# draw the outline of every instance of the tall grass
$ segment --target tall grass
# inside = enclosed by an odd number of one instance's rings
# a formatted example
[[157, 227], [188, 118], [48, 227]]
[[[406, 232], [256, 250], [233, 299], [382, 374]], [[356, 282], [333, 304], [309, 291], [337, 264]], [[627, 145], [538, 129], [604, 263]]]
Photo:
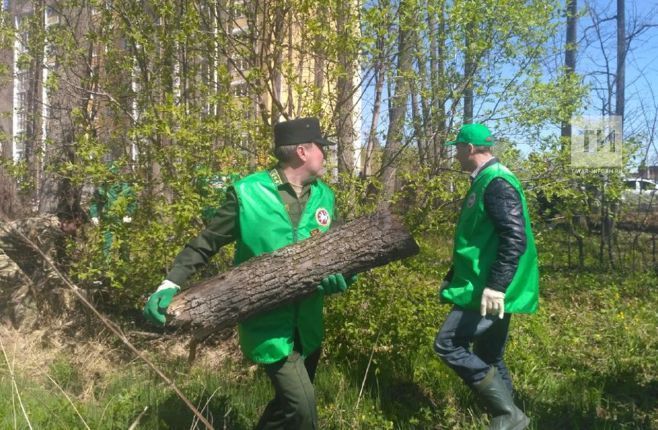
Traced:
[[[652, 271], [618, 273], [605, 270], [575, 270], [559, 259], [561, 249], [549, 249], [551, 243], [542, 244], [552, 259], [541, 267], [541, 311], [533, 316], [514, 316], [506, 356], [515, 383], [517, 400], [532, 420], [531, 429], [658, 429], [658, 279]], [[316, 387], [322, 429], [478, 429], [488, 421], [471, 392], [432, 352], [432, 339], [449, 309], [435, 299], [439, 280], [448, 263], [449, 245], [440, 240], [422, 240], [422, 254], [409, 262], [379, 269], [363, 277], [345, 296], [329, 299], [325, 351], [317, 374]], [[193, 416], [176, 396], [142, 364], [117, 354], [109, 354], [108, 363], [95, 372], [86, 367], [79, 352], [89, 340], [79, 340], [78, 350], [60, 348], [41, 361], [20, 355], [34, 350], [16, 349], [13, 371], [27, 417], [35, 429], [73, 429], [89, 427], [95, 429], [125, 429], [138, 421], [136, 429], [193, 429]], [[218, 429], [251, 429], [273, 392], [263, 371], [241, 359], [229, 358], [217, 364], [202, 361], [189, 368], [183, 355], [144, 345], [159, 364]], [[27, 420], [20, 410], [11, 374], [12, 350], [4, 338], [9, 360], [0, 360], [0, 429], [28, 428]]]

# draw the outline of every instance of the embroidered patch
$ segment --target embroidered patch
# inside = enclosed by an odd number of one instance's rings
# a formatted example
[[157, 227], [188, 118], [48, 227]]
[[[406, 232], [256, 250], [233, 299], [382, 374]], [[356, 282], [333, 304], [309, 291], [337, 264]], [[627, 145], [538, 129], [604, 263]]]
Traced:
[[269, 172], [269, 174], [271, 178], [275, 185], [279, 186], [283, 184], [283, 182], [277, 170], [275, 169], [271, 169]]
[[467, 203], [467, 207], [470, 208], [475, 204], [476, 198], [476, 194], [474, 193], [468, 197]]
[[325, 227], [331, 224], [331, 218], [327, 210], [323, 208], [320, 208], [316, 211], [315, 216], [316, 220], [318, 224]]

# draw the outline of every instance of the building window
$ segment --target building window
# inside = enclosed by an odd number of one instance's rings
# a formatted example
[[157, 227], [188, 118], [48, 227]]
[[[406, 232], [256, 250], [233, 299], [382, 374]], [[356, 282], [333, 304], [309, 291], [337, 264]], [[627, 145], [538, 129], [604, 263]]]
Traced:
[[246, 6], [244, 0], [232, 0], [230, 8], [230, 14], [231, 18], [235, 21], [242, 20], [246, 19]]
[[248, 88], [247, 84], [243, 81], [237, 81], [232, 83], [231, 84], [231, 94], [235, 97], [244, 97], [248, 96]]
[[28, 116], [28, 94], [30, 83], [30, 76], [29, 65], [24, 63], [23, 57], [26, 51], [25, 47], [28, 39], [28, 33], [21, 29], [21, 25], [22, 17], [16, 15], [14, 23], [18, 36], [14, 43], [14, 55], [13, 70], [14, 74], [13, 83], [13, 116], [12, 127], [13, 147], [12, 151], [13, 155], [13, 159], [17, 161], [23, 157], [25, 148], [24, 143], [26, 139]]
[[232, 65], [235, 73], [239, 72], [237, 71], [243, 72], [249, 69], [250, 68], [249, 63], [247, 59], [240, 55], [234, 55], [232, 59], [233, 59]]
[[60, 23], [60, 18], [59, 14], [53, 7], [49, 6], [48, 6], [45, 12], [45, 19], [46, 27]]

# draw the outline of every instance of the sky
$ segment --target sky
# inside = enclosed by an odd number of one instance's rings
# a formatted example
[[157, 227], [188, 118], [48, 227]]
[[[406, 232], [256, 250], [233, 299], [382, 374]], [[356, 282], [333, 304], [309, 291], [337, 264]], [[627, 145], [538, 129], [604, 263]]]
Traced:
[[[648, 157], [648, 164], [658, 164], [658, 152], [656, 138], [651, 136], [652, 129], [657, 132], [654, 122], [658, 116], [658, 0], [643, 1], [637, 0], [626, 0], [627, 36], [632, 30], [634, 20], [651, 26], [632, 41], [626, 62], [626, 105], [624, 123], [624, 137], [639, 136], [644, 150], [639, 154], [640, 158]], [[607, 57], [613, 74], [616, 66], [616, 24], [614, 19], [604, 22], [601, 27], [602, 41], [598, 39], [592, 24], [592, 9], [601, 17], [614, 18], [616, 11], [616, 0], [578, 0], [578, 7], [581, 14], [578, 25], [577, 73], [583, 76], [584, 81], [592, 89], [581, 114], [588, 115], [599, 115], [601, 103], [596, 89], [606, 85], [603, 73]], [[517, 143], [517, 147], [526, 155], [537, 149], [537, 142], [528, 141], [527, 136], [514, 134], [514, 124], [505, 124], [492, 122], [488, 124], [495, 133], [501, 134]], [[362, 142], [365, 142], [372, 116], [372, 101], [374, 93], [371, 86], [366, 88], [362, 96]], [[387, 94], [385, 90], [379, 131], [384, 136], [387, 128], [386, 113]], [[566, 23], [561, 21], [555, 43], [563, 47]], [[503, 65], [487, 65], [495, 68], [499, 67], [500, 76], [507, 76], [514, 72], [512, 67]], [[542, 130], [542, 135], [559, 135], [559, 127], [553, 126]], [[564, 54], [562, 50], [551, 61], [562, 66], [564, 59]], [[478, 102], [475, 107], [477, 120]]]
[[[648, 28], [641, 34], [631, 40], [626, 62], [626, 75], [624, 137], [640, 136], [644, 147], [648, 150], [647, 155], [649, 163], [654, 164], [658, 163], [658, 157], [656, 137], [651, 136], [652, 132], [658, 132], [654, 123], [658, 114], [658, 1], [626, 0], [627, 37], [634, 27], [632, 21], [653, 26]], [[577, 71], [586, 74], [586, 80], [593, 88], [605, 85], [604, 75], [591, 73], [604, 70], [605, 60], [593, 30], [585, 31], [593, 23], [587, 15], [581, 19], [579, 36], [587, 38], [583, 42], [584, 51], [577, 56], [583, 68]], [[611, 21], [605, 24], [605, 31], [610, 33], [604, 44], [605, 49], [610, 56], [611, 65], [615, 68], [616, 60], [615, 50], [616, 42], [615, 22]], [[600, 11], [602, 17], [615, 17], [616, 1], [594, 0], [592, 5]], [[584, 113], [595, 114], [600, 112], [601, 101], [594, 91], [589, 107]]]

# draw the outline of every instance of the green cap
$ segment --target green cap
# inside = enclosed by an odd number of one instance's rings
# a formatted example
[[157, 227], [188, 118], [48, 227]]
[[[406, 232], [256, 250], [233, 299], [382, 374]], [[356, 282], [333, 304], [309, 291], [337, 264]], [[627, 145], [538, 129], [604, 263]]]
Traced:
[[446, 142], [446, 145], [455, 145], [459, 143], [469, 143], [475, 146], [492, 146], [494, 143], [494, 139], [489, 129], [482, 124], [472, 123], [474, 124], [466, 124], [462, 126], [455, 140]]

